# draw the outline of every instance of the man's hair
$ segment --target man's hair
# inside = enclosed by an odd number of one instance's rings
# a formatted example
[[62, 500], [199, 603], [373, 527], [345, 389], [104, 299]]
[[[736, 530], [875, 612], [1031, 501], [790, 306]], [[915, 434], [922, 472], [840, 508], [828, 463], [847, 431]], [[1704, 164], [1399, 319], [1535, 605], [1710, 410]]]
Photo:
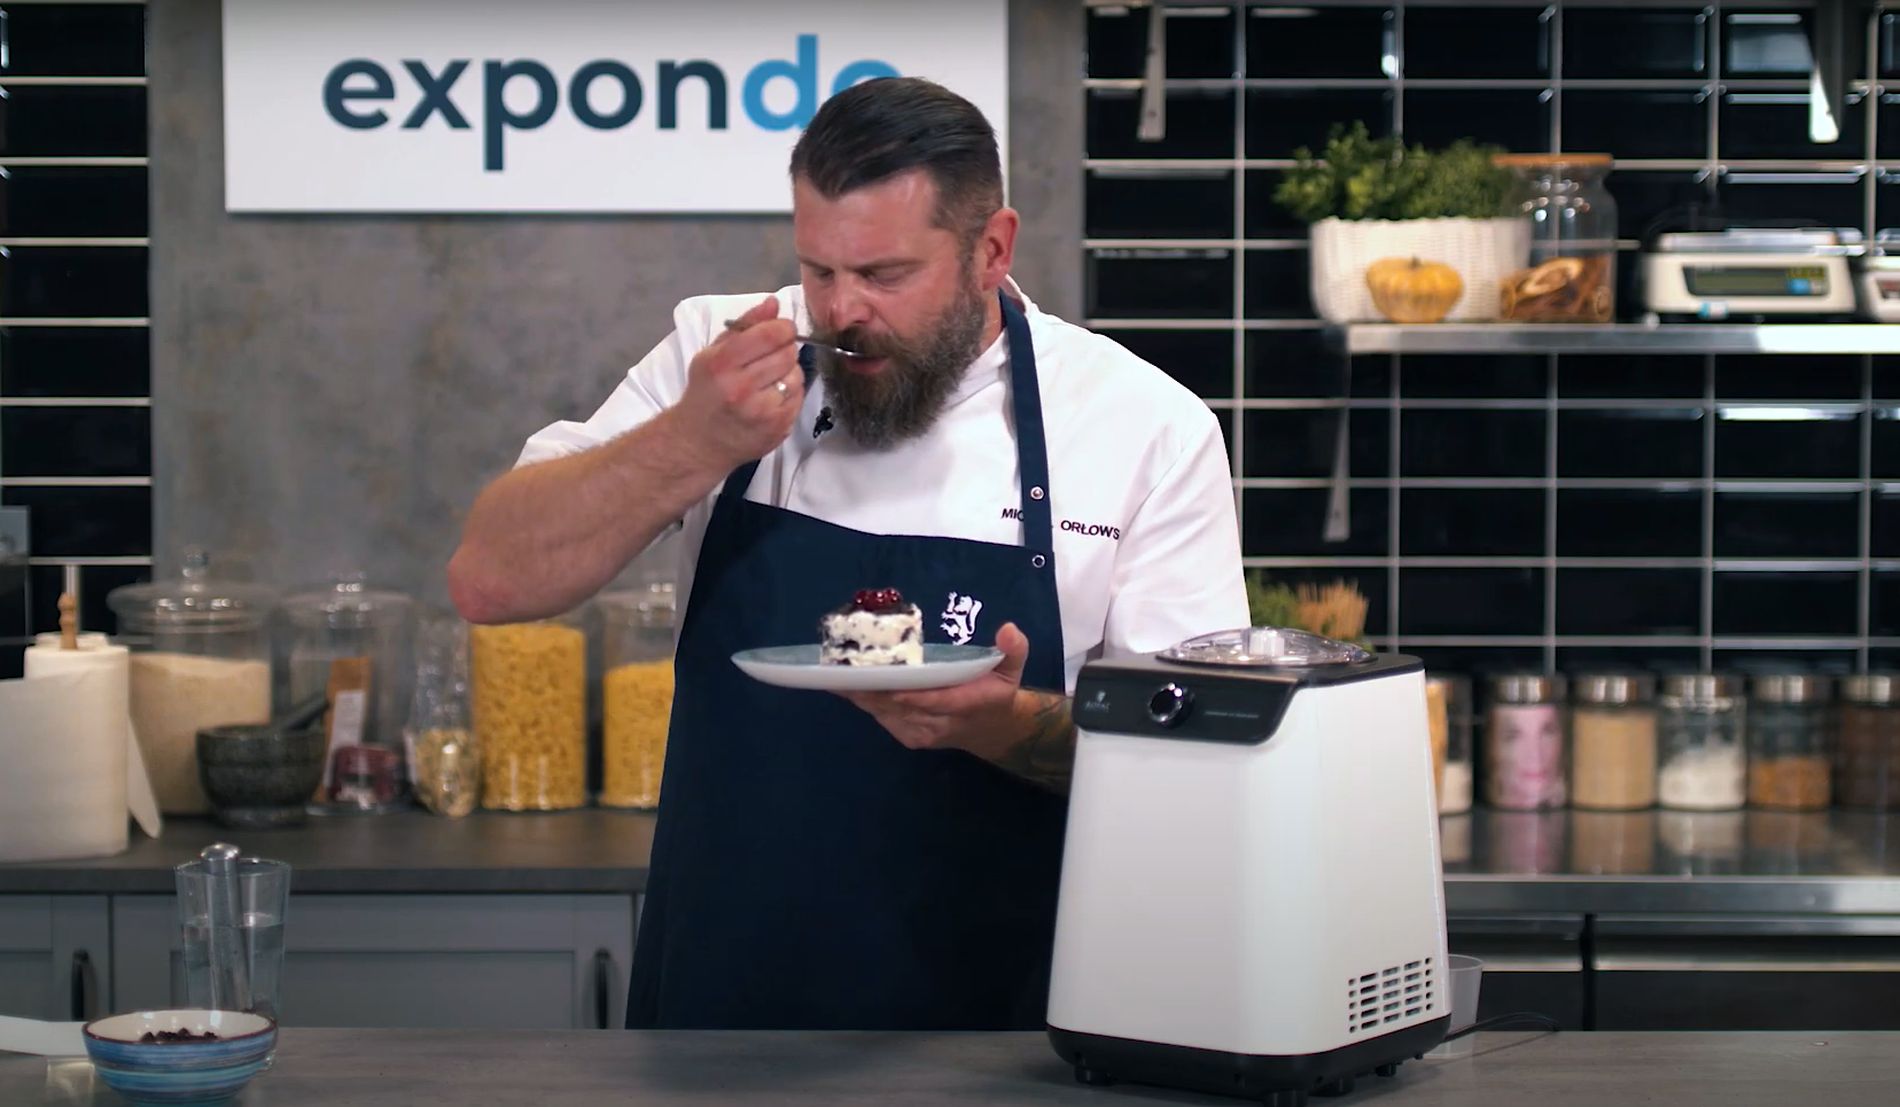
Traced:
[[975, 105], [940, 85], [920, 78], [891, 77], [868, 80], [831, 97], [822, 105], [794, 147], [789, 168], [794, 181], [803, 178], [829, 200], [913, 169], [924, 169], [936, 184], [938, 200], [932, 222], [959, 235], [968, 244], [1003, 202], [1000, 162], [994, 129]]

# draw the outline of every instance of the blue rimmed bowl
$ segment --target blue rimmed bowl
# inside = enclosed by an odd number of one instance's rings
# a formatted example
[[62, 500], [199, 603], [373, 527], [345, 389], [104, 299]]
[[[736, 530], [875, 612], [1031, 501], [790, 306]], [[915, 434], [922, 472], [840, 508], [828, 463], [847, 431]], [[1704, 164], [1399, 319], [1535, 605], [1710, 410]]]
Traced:
[[[133, 1104], [208, 1107], [230, 1102], [257, 1073], [270, 1066], [277, 1038], [277, 1024], [268, 1017], [251, 1013], [201, 1009], [176, 1009], [134, 1012], [106, 1017], [87, 1023], [83, 1032], [87, 1052], [101, 1080]], [[214, 1032], [218, 1038], [207, 1041], [143, 1042], [142, 1037], [169, 1031]]]

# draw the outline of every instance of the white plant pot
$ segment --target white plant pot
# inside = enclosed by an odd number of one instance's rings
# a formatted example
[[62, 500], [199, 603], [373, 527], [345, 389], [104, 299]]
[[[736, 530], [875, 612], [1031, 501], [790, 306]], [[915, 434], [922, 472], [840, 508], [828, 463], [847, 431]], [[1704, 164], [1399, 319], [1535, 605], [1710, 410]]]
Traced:
[[1311, 226], [1310, 273], [1312, 298], [1319, 317], [1330, 323], [1387, 322], [1377, 309], [1365, 281], [1365, 272], [1375, 262], [1393, 256], [1447, 264], [1459, 273], [1465, 290], [1446, 318], [1446, 322], [1489, 322], [1499, 318], [1499, 281], [1528, 264], [1530, 239], [1529, 222], [1516, 218], [1442, 218], [1411, 220], [1344, 220], [1330, 217]]

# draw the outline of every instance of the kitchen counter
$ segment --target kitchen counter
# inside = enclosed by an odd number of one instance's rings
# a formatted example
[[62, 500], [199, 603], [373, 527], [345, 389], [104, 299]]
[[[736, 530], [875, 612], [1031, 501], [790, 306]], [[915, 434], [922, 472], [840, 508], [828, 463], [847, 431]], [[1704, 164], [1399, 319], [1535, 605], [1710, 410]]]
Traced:
[[589, 808], [568, 812], [522, 814], [481, 812], [462, 819], [441, 818], [418, 810], [375, 816], [314, 816], [302, 826], [275, 830], [233, 830], [206, 819], [167, 818], [162, 838], [153, 840], [134, 829], [128, 850], [116, 857], [0, 865], [0, 893], [70, 894], [171, 893], [174, 889], [172, 869], [215, 841], [234, 842], [246, 854], [284, 861], [292, 866], [295, 893], [634, 893], [644, 890], [654, 822], [652, 814]]
[[[1041, 1034], [577, 1032], [506, 1034], [470, 1031], [331, 1030], [289, 1028], [283, 1032], [274, 1067], [247, 1087], [238, 1107], [344, 1103], [365, 1107], [477, 1103], [559, 1105], [637, 1102], [650, 1107], [687, 1103], [900, 1104], [1235, 1104], [1243, 1101], [1128, 1086], [1097, 1090], [1077, 1085]], [[1529, 1101], [1548, 1107], [1661, 1102], [1684, 1107], [1782, 1107], [1805, 1098], [1839, 1107], [1891, 1104], [1900, 1080], [1900, 1034], [1569, 1034], [1481, 1034], [1470, 1058], [1411, 1061], [1391, 1080], [1367, 1079], [1351, 1097], [1319, 1102], [1516, 1107]], [[83, 1061], [54, 1062], [0, 1054], [0, 1103], [30, 1107], [121, 1104]]]
[[[1846, 812], [1799, 814], [1767, 812], [1598, 814], [1585, 812], [1515, 813], [1481, 811], [1442, 820], [1448, 907], [1453, 914], [1556, 912], [1900, 914], [1900, 819]], [[299, 893], [636, 893], [644, 889], [654, 821], [650, 814], [587, 809], [551, 814], [480, 813], [457, 821], [415, 811], [383, 816], [313, 818], [302, 827], [272, 831], [234, 831], [203, 820], [168, 819], [165, 837], [154, 841], [135, 833], [129, 851], [115, 857], [77, 861], [0, 865], [0, 893], [71, 894], [169, 893], [172, 867], [214, 840], [230, 840], [251, 854], [287, 861], [295, 868], [294, 887]]]

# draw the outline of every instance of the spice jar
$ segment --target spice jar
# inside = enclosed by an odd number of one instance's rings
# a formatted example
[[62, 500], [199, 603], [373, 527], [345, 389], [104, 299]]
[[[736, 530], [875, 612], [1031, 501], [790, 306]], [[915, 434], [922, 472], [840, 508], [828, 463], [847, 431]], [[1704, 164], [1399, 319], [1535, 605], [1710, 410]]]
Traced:
[[1886, 811], [1900, 808], [1900, 673], [1882, 672], [1852, 676], [1843, 681], [1835, 761], [1837, 798], [1842, 805]]
[[1682, 810], [1711, 811], [1741, 809], [1746, 799], [1746, 756], [1743, 730], [1745, 711], [1738, 680], [1715, 674], [1676, 675], [1666, 679], [1658, 699], [1659, 801], [1662, 806]]
[[471, 707], [476, 739], [481, 748], [483, 808], [511, 810], [556, 810], [584, 806], [586, 799], [586, 639], [580, 612], [536, 622], [474, 627], [471, 631]]
[[1653, 806], [1656, 798], [1657, 747], [1657, 722], [1654, 702], [1654, 680], [1646, 675], [1610, 673], [1586, 675], [1577, 680], [1571, 721], [1572, 761], [1572, 803], [1581, 808], [1616, 811], [1637, 810]]
[[604, 594], [598, 600], [602, 614], [603, 696], [602, 789], [598, 801], [604, 806], [650, 809], [658, 806], [674, 687], [675, 596], [672, 582], [652, 581], [645, 589]]
[[1513, 209], [1530, 223], [1530, 267], [1507, 276], [1500, 284], [1500, 319], [1513, 322], [1608, 323], [1615, 319], [1617, 207], [1604, 181], [1612, 166], [1611, 156], [1602, 154], [1499, 155], [1496, 162], [1514, 172]]
[[409, 772], [417, 800], [430, 812], [455, 818], [472, 813], [480, 794], [480, 748], [469, 725], [468, 704], [469, 679], [467, 626], [461, 619], [443, 616], [424, 619], [418, 628], [414, 693], [405, 735]]
[[210, 807], [200, 782], [196, 749], [198, 731], [217, 726], [268, 722], [271, 713], [272, 671], [269, 621], [277, 601], [271, 589], [212, 576], [210, 553], [195, 547], [186, 550], [179, 575], [174, 579], [117, 588], [107, 596], [129, 648], [130, 711], [140, 751], [162, 813], [186, 816], [206, 813]]
[[1749, 800], [1752, 806], [1790, 810], [1820, 810], [1830, 803], [1831, 751], [1826, 727], [1830, 687], [1827, 678], [1811, 674], [1789, 673], [1755, 677], [1748, 721], [1749, 760]]
[[1518, 674], [1495, 677], [1492, 686], [1492, 700], [1487, 729], [1487, 800], [1492, 806], [1512, 810], [1535, 810], [1562, 807], [1566, 801], [1566, 757], [1561, 681], [1558, 677], [1534, 674]]
[[1472, 701], [1470, 681], [1461, 675], [1435, 675], [1426, 680], [1428, 728], [1435, 762], [1439, 813], [1445, 815], [1466, 813], [1471, 809], [1473, 793], [1472, 734]]

